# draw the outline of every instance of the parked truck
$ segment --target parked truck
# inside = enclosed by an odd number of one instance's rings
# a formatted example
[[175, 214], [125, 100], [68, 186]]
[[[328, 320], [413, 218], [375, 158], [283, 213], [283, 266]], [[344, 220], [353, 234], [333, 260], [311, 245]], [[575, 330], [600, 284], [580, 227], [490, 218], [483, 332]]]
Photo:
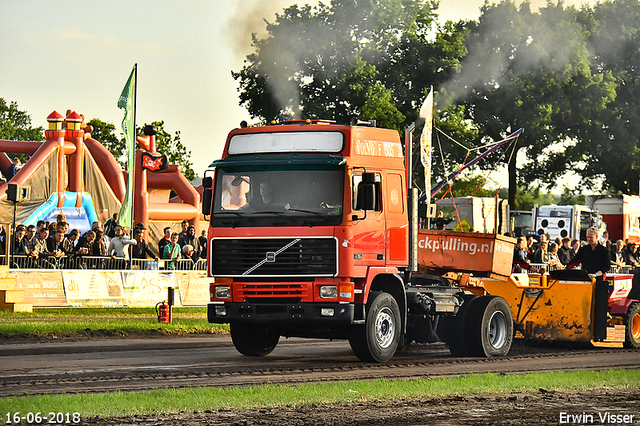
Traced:
[[588, 206], [582, 205], [546, 205], [535, 208], [535, 229], [538, 235], [545, 233], [549, 234], [551, 240], [568, 237], [574, 239], [585, 241], [587, 229], [594, 227], [600, 231], [604, 231], [606, 226], [597, 211]]
[[628, 240], [635, 243], [640, 242], [640, 197], [628, 195], [593, 195], [586, 197], [585, 203], [594, 210], [597, 210], [606, 224], [609, 235], [609, 239], [614, 242], [620, 239], [624, 241]]
[[[276, 123], [272, 125], [236, 128], [229, 133], [221, 160], [214, 162], [203, 178], [203, 213], [210, 218], [208, 256], [211, 301], [207, 310], [210, 323], [229, 323], [232, 342], [241, 355], [264, 356], [272, 352], [281, 337], [347, 339], [355, 354], [363, 361], [386, 362], [406, 343], [445, 341], [454, 355], [503, 356], [510, 350], [513, 334], [512, 312], [503, 297], [486, 295], [476, 276], [490, 276], [505, 280], [510, 273], [515, 239], [496, 235], [418, 229], [417, 190], [411, 184], [411, 152], [404, 153], [398, 132], [363, 123], [341, 125], [331, 121], [309, 120]], [[410, 141], [413, 125], [404, 134]]]

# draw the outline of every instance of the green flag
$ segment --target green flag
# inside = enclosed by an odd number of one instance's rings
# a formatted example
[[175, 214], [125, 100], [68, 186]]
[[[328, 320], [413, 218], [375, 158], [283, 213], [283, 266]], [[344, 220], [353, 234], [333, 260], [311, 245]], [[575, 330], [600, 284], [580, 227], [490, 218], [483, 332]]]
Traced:
[[134, 67], [124, 88], [117, 103], [118, 107], [125, 110], [124, 117], [122, 123], [122, 129], [124, 133], [128, 153], [127, 160], [128, 179], [125, 197], [118, 218], [118, 225], [126, 227], [132, 227], [133, 207], [134, 171], [135, 141], [134, 104], [135, 88], [135, 83], [137, 75], [137, 66]]

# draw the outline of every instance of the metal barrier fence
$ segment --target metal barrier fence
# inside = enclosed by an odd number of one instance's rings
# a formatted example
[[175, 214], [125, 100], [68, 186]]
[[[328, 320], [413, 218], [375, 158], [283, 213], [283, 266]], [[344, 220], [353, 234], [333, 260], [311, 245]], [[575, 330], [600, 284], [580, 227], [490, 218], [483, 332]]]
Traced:
[[[637, 267], [631, 265], [621, 266], [611, 266], [609, 273], [622, 274], [633, 274], [632, 270], [637, 269]], [[564, 269], [564, 267], [553, 266], [543, 263], [532, 263], [529, 265], [537, 267], [539, 270], [542, 266], [547, 272], [551, 271], [560, 270]], [[582, 269], [579, 265], [576, 269]]]
[[17, 269], [90, 269], [113, 270], [189, 270], [207, 271], [207, 263], [206, 259], [199, 259], [196, 263], [189, 259], [184, 259], [174, 262], [162, 260], [157, 261], [142, 259], [136, 259], [126, 260], [122, 258], [83, 256], [60, 257], [48, 256], [39, 257], [14, 255], [10, 258], [10, 268]]

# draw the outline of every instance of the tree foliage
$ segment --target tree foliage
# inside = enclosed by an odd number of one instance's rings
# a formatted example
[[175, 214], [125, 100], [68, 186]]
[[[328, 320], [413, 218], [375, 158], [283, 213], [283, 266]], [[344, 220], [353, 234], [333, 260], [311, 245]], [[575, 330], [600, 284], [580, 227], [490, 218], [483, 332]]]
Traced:
[[102, 144], [114, 157], [121, 167], [125, 166], [127, 159], [127, 150], [124, 138], [118, 138], [116, 135], [116, 128], [113, 123], [105, 122], [97, 118], [94, 118], [87, 122], [87, 125], [91, 125], [93, 129], [91, 133], [91, 137]]
[[[516, 186], [538, 179], [553, 187], [561, 175], [583, 159], [575, 144], [578, 138], [585, 136], [584, 129], [594, 122], [614, 97], [614, 83], [608, 74], [592, 72], [584, 28], [579, 21], [579, 13], [573, 8], [564, 8], [562, 3], [555, 4], [549, 3], [534, 14], [527, 3], [523, 3], [518, 9], [512, 1], [506, 0], [494, 5], [484, 5], [477, 25], [472, 25], [467, 45], [470, 52], [461, 63], [461, 72], [441, 89], [443, 93], [465, 108], [468, 118], [477, 126], [481, 141], [487, 139], [499, 140], [507, 132], [523, 127], [526, 131], [519, 138], [508, 164], [509, 171], [510, 205], [516, 207]], [[523, 148], [529, 160], [519, 173], [516, 167], [517, 152]], [[495, 155], [492, 160], [483, 164], [490, 168], [497, 159]], [[553, 150], [558, 143], [564, 143], [563, 149]]]
[[295, 5], [288, 8], [267, 26], [268, 36], [259, 40], [254, 36], [255, 52], [249, 55], [242, 70], [231, 74], [239, 82], [240, 104], [246, 107], [252, 116], [267, 121], [282, 115], [301, 118], [333, 118], [340, 122], [347, 122], [353, 115], [362, 119], [375, 119], [380, 126], [401, 130], [406, 122], [415, 120], [417, 103], [433, 81], [444, 81], [463, 54], [462, 35], [451, 26], [439, 33], [435, 41], [428, 41], [429, 34], [435, 27], [436, 2], [405, 0], [333, 0], [328, 4], [320, 3], [317, 7]]
[[[44, 141], [44, 131], [43, 127], [32, 127], [31, 122], [31, 117], [27, 112], [19, 110], [17, 103], [13, 101], [8, 104], [4, 98], [0, 98], [0, 139], [22, 141]], [[27, 161], [27, 156], [23, 154], [8, 153], [10, 159], [17, 155], [23, 163]]]
[[44, 140], [44, 131], [43, 127], [32, 127], [31, 122], [31, 117], [27, 112], [19, 110], [17, 104], [14, 100], [8, 104], [4, 98], [0, 98], [0, 139], [11, 140], [34, 141], [40, 141]]

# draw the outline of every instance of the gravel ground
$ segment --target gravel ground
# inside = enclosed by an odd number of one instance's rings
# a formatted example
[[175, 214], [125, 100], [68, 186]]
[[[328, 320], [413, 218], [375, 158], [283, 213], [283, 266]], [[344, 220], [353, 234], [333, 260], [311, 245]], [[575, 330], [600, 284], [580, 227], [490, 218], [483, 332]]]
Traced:
[[301, 425], [356, 426], [432, 425], [436, 426], [453, 425], [461, 426], [524, 425], [556, 425], [560, 424], [579, 425], [640, 425], [640, 383], [639, 388], [628, 390], [604, 390], [589, 392], [551, 392], [541, 389], [537, 393], [504, 395], [483, 395], [479, 396], [368, 402], [333, 405], [317, 405], [247, 410], [227, 410], [159, 416], [138, 416], [119, 418], [102, 418], [84, 419], [83, 424], [101, 426], [133, 425], [140, 426], [165, 425], [204, 425], [223, 426], [277, 425], [288, 426]]

